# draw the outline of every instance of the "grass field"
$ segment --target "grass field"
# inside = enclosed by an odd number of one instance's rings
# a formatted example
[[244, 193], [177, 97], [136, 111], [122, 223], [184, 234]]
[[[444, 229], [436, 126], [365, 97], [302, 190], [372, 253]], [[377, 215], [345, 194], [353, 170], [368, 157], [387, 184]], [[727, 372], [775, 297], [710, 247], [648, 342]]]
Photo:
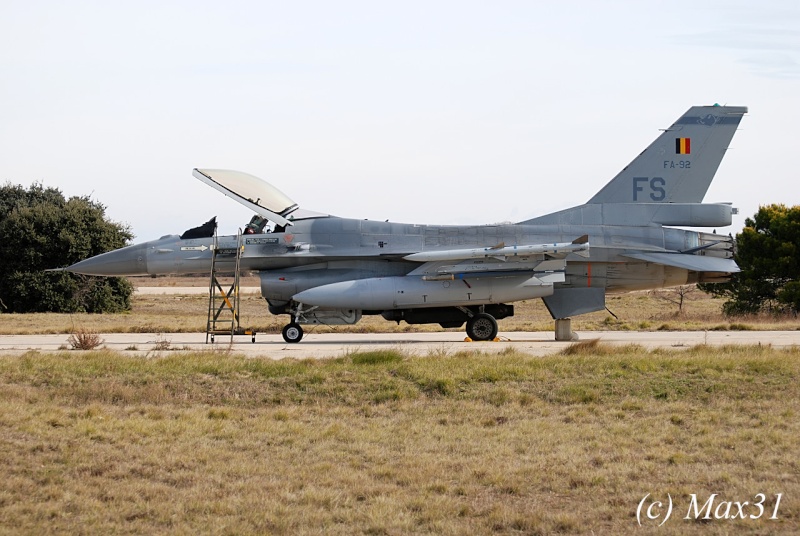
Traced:
[[[800, 534], [800, 351], [754, 346], [649, 351], [635, 346], [612, 350], [591, 340], [545, 358], [516, 353], [405, 355], [394, 349], [317, 361], [249, 359], [222, 351], [201, 353], [185, 351], [144, 359], [103, 351], [28, 352], [0, 360], [0, 534], [80, 533], [345, 534], [619, 534], [646, 532], [665, 534]], [[672, 291], [609, 296], [606, 311], [573, 318], [575, 330], [704, 330], [799, 329], [796, 318], [727, 318], [721, 315], [721, 301], [693, 290], [679, 312]], [[136, 295], [131, 313], [115, 315], [0, 315], [0, 334], [100, 332], [204, 332], [208, 298], [201, 295]], [[499, 321], [501, 331], [551, 331], [554, 323], [539, 300], [515, 304], [517, 316]], [[242, 297], [242, 325], [264, 333], [278, 333], [286, 318], [271, 316], [257, 293]], [[360, 332], [440, 330], [438, 326], [397, 325], [372, 316], [357, 325], [315, 329]], [[136, 280], [137, 286], [203, 286], [206, 281], [162, 278]], [[649, 505], [672, 498], [676, 509], [658, 530], [666, 512]], [[692, 493], [698, 503], [700, 521], [689, 518]]]
[[[636, 511], [643, 498], [675, 501], [675, 511], [656, 534], [796, 534], [800, 529], [800, 349], [781, 351], [766, 347], [731, 347], [649, 352], [635, 346], [613, 350], [594, 343], [580, 343], [560, 355], [538, 358], [517, 354], [407, 356], [392, 350], [318, 361], [247, 359], [225, 353], [183, 353], [145, 360], [106, 352], [29, 353], [0, 360], [0, 533], [359, 534], [639, 534]], [[761, 493], [765, 513], [757, 519], [725, 519], [725, 501], [749, 502], [743, 512], [756, 515]], [[702, 504], [716, 493], [710, 520], [685, 520], [693, 493]], [[650, 529], [663, 520], [664, 511], [658, 520], [641, 519]]]

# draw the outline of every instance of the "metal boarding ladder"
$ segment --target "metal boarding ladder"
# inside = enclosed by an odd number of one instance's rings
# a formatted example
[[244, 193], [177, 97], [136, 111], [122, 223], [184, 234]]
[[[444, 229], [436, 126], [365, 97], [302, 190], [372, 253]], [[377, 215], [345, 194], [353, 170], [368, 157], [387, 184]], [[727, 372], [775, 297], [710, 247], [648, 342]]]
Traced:
[[[212, 253], [209, 288], [209, 295], [206, 337], [206, 343], [215, 343], [215, 335], [229, 335], [232, 343], [234, 335], [251, 335], [251, 342], [255, 342], [256, 332], [251, 329], [242, 329], [239, 322], [240, 302], [240, 261], [243, 250], [242, 231], [238, 231], [235, 251], [219, 248], [218, 236], [215, 230]], [[235, 263], [231, 281], [227, 281], [228, 289], [224, 288], [220, 278], [228, 272], [224, 271], [220, 272], [217, 267], [218, 255], [228, 257], [233, 254]]]

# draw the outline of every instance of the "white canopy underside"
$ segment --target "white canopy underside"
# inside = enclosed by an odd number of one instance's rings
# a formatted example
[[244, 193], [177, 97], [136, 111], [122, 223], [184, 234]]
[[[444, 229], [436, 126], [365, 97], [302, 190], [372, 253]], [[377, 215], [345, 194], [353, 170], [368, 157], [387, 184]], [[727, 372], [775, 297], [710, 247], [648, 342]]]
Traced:
[[286, 218], [290, 213], [297, 209], [298, 205], [282, 192], [272, 185], [257, 177], [243, 172], [232, 170], [206, 169], [193, 169], [193, 176], [264, 217], [282, 226], [291, 225], [291, 221]]

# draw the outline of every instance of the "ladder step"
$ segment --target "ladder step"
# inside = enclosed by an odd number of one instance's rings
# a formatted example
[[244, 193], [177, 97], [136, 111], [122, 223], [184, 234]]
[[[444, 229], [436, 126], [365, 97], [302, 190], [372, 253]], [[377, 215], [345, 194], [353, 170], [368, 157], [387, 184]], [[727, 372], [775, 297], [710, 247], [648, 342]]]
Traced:
[[[229, 247], [221, 248], [218, 241], [218, 237], [215, 231], [213, 244], [211, 250], [212, 256], [211, 261], [207, 326], [207, 335], [212, 335], [228, 334], [232, 335], [246, 333], [239, 327], [240, 273], [240, 262], [243, 246], [241, 230], [237, 237], [237, 245], [235, 250]], [[235, 268], [231, 276], [230, 268], [218, 274], [216, 263], [218, 254], [225, 254], [225, 261], [231, 261], [229, 254], [235, 256]], [[218, 276], [225, 278], [229, 282], [225, 285]], [[221, 314], [227, 318], [219, 318]], [[228, 311], [231, 317], [226, 316]]]

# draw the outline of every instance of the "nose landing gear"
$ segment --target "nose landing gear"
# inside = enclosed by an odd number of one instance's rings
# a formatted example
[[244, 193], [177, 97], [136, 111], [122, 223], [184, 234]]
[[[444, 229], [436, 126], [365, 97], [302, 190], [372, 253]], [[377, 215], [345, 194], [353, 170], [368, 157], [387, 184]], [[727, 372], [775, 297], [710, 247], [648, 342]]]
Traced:
[[285, 326], [282, 330], [282, 335], [285, 342], [290, 343], [299, 343], [303, 336], [303, 330], [299, 323], [291, 322]]

